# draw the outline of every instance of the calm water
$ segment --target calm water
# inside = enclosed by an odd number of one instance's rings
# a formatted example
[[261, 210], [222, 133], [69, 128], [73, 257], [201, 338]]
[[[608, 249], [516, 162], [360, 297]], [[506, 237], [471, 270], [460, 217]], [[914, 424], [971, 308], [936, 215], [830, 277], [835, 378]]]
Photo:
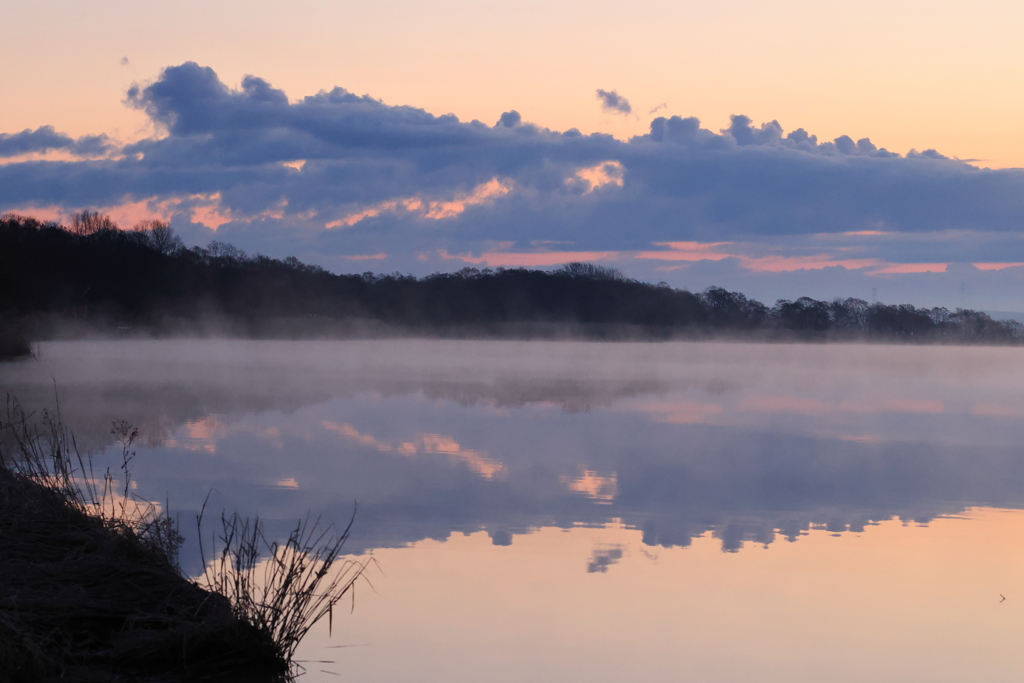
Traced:
[[[112, 456], [110, 421], [125, 418], [142, 429], [134, 473], [140, 495], [169, 504], [190, 534], [196, 509], [211, 490], [210, 507], [259, 514], [280, 534], [308, 510], [345, 523], [359, 501], [350, 553], [372, 553], [381, 565], [358, 592], [353, 614], [335, 615], [333, 638], [318, 628], [303, 646], [309, 681], [414, 682], [684, 680], [781, 683], [833, 681], [1018, 681], [1024, 671], [1024, 353], [1018, 349], [786, 345], [390, 341], [354, 342], [78, 342], [41, 344], [40, 360], [0, 365], [0, 387], [31, 407], [53, 406], [55, 392], [65, 421], [101, 463]], [[191, 544], [182, 561], [194, 573], [202, 569]]]

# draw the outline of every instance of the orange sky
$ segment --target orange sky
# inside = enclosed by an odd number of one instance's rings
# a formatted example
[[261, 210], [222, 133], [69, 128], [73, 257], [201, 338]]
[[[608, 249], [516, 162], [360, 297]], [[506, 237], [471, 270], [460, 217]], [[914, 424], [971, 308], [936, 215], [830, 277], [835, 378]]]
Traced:
[[[1024, 166], [1024, 137], [1017, 122], [1024, 107], [1024, 92], [1018, 86], [1024, 75], [1024, 5], [998, 0], [972, 2], [834, 2], [741, 0], [737, 3], [648, 1], [631, 3], [566, 1], [505, 3], [474, 0], [358, 2], [186, 1], [162, 5], [111, 0], [90, 3], [46, 0], [32, 3], [9, 3], [4, 10], [7, 55], [22, 55], [0, 61], [1, 133], [50, 124], [73, 135], [104, 132], [126, 141], [149, 133], [145, 117], [122, 106], [124, 91], [133, 82], [154, 78], [162, 67], [191, 60], [212, 66], [229, 85], [248, 73], [259, 74], [294, 98], [336, 85], [385, 100], [493, 123], [504, 110], [518, 109], [525, 119], [551, 128], [610, 132], [622, 138], [645, 131], [656, 107], [659, 114], [695, 115], [712, 131], [727, 125], [729, 114], [746, 113], [756, 122], [777, 119], [787, 131], [801, 126], [825, 141], [846, 133], [898, 152], [929, 148], [994, 167]], [[614, 89], [633, 103], [634, 116], [603, 114], [594, 95], [595, 88]]]

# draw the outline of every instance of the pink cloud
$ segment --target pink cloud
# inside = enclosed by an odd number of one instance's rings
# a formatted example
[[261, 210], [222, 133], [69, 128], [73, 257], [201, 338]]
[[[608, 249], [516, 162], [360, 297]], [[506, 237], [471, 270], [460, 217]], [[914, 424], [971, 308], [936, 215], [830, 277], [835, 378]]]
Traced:
[[691, 261], [710, 260], [715, 261], [729, 258], [732, 254], [710, 251], [716, 247], [731, 244], [730, 242], [707, 243], [693, 242], [657, 242], [655, 246], [669, 247], [664, 250], [638, 252], [635, 257], [641, 259], [647, 259], [677, 261]]
[[340, 258], [351, 260], [361, 261], [366, 260], [383, 260], [387, 258], [387, 254], [383, 252], [379, 252], [381, 253], [366, 255], [344, 255]]
[[[155, 206], [149, 198], [135, 202], [105, 207], [83, 207], [109, 216], [121, 229], [129, 229], [141, 221], [146, 219], [169, 220], [171, 213], [167, 201]], [[67, 223], [74, 211], [64, 209], [54, 206], [48, 207], [30, 207], [15, 209], [9, 213], [27, 215], [42, 221], [52, 221], [60, 223]]]
[[165, 210], [154, 210], [147, 199], [142, 201], [101, 209], [99, 213], [104, 213], [110, 216], [112, 220], [122, 228], [130, 228], [144, 220], [169, 220], [169, 213]]
[[867, 275], [888, 274], [936, 273], [945, 272], [948, 266], [947, 263], [906, 263], [902, 264], [888, 264], [878, 269], [868, 272]]
[[1008, 268], [1024, 266], [1024, 262], [1010, 263], [993, 263], [974, 263], [972, 264], [980, 270], [1002, 270]]
[[448, 456], [451, 460], [465, 463], [471, 470], [486, 478], [491, 478], [506, 471], [504, 465], [496, 459], [489, 457], [487, 451], [464, 448], [451, 437], [438, 434], [424, 434], [420, 436], [423, 453], [442, 454]]
[[[882, 261], [878, 259], [836, 259], [824, 254], [805, 256], [792, 256], [770, 255], [757, 257], [715, 250], [732, 242], [707, 243], [691, 242], [661, 242], [654, 245], [669, 247], [664, 250], [641, 251], [635, 254], [635, 258], [669, 261], [696, 261], [707, 260], [716, 261], [728, 258], [737, 258], [744, 269], [760, 272], [786, 272], [798, 270], [814, 270], [828, 267], [841, 266], [848, 269], [858, 269], [881, 265]], [[668, 270], [676, 267], [661, 267], [659, 270]]]
[[[186, 207], [192, 221], [201, 223], [214, 230], [232, 220], [229, 210], [220, 206], [220, 193], [191, 195], [186, 198], [176, 198], [158, 201], [156, 197], [146, 198], [133, 202], [110, 206], [84, 207], [109, 216], [121, 229], [130, 229], [143, 220], [156, 220], [169, 221], [176, 212], [180, 212]], [[74, 210], [59, 210], [54, 207], [38, 209], [33, 208], [25, 213], [44, 220], [68, 221]], [[283, 205], [264, 213], [264, 216], [281, 217], [283, 213]]]
[[426, 219], [439, 220], [455, 217], [464, 212], [467, 207], [489, 203], [511, 192], [513, 185], [511, 180], [502, 181], [495, 177], [489, 181], [478, 185], [470, 193], [458, 193], [450, 200], [426, 200], [415, 197], [399, 198], [385, 201], [326, 224], [325, 228], [349, 227], [367, 218], [371, 218], [401, 210], [418, 214]]
[[570, 183], [583, 181], [587, 186], [587, 193], [610, 184], [620, 187], [624, 185], [623, 175], [625, 171], [620, 161], [609, 160], [590, 167], [579, 169], [572, 178], [566, 180]]
[[597, 261], [618, 258], [619, 252], [562, 251], [556, 252], [486, 252], [477, 257], [468, 254], [451, 254], [442, 249], [437, 252], [444, 260], [459, 260], [469, 263], [498, 267], [541, 267], [559, 265], [566, 263], [578, 261]]
[[4, 211], [0, 213], [5, 214], [11, 214], [31, 217], [44, 222], [50, 221], [59, 222], [65, 220], [67, 216], [67, 212], [60, 208], [55, 206], [41, 207], [30, 207], [20, 207]]
[[491, 478], [505, 472], [505, 467], [501, 462], [488, 456], [488, 451], [464, 448], [451, 437], [432, 433], [418, 435], [416, 442], [404, 442], [397, 445], [377, 438], [369, 434], [361, 433], [349, 424], [342, 424], [324, 420], [321, 424], [324, 429], [335, 432], [348, 440], [384, 453], [396, 453], [408, 457], [414, 457], [422, 453], [446, 455], [452, 461], [465, 463], [471, 470], [486, 478]]
[[970, 412], [974, 415], [1017, 418], [1024, 417], [1024, 408], [1008, 406], [991, 403], [984, 403], [973, 406]]
[[228, 210], [222, 210], [219, 205], [211, 205], [209, 206], [201, 206], [192, 208], [190, 212], [191, 220], [204, 225], [215, 231], [222, 225], [231, 221], [232, 219]]
[[617, 494], [617, 475], [613, 473], [610, 477], [601, 476], [590, 470], [585, 470], [582, 476], [575, 479], [563, 476], [562, 480], [569, 490], [582, 494], [602, 504], [609, 504], [613, 502]]
[[788, 257], [773, 255], [758, 257], [739, 256], [741, 265], [748, 270], [763, 272], [788, 272], [798, 270], [815, 270], [830, 267], [841, 266], [848, 269], [859, 269], [878, 265], [882, 262], [878, 259], [833, 259], [824, 254], [809, 256], [792, 256]]
[[390, 442], [382, 441], [371, 435], [361, 433], [348, 423], [342, 424], [331, 421], [322, 421], [321, 425], [326, 430], [336, 432], [344, 438], [367, 447], [373, 448], [381, 452], [391, 452], [395, 449]]
[[83, 155], [77, 154], [68, 149], [49, 149], [44, 151], [35, 151], [7, 157], [0, 158], [0, 166], [20, 163], [37, 161], [56, 162], [71, 162], [80, 161], [84, 159], [100, 159], [105, 157], [106, 155], [102, 153], [97, 155]]

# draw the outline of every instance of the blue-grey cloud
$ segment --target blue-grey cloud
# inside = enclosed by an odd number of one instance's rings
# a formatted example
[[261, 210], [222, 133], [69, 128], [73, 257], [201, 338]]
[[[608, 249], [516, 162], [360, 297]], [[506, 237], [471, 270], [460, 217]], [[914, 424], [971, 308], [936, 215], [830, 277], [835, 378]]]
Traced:
[[607, 112], [617, 113], [627, 115], [632, 113], [632, 108], [628, 100], [614, 91], [606, 91], [602, 89], [597, 89], [596, 94], [601, 103], [602, 109]]
[[74, 141], [70, 136], [57, 132], [52, 126], [46, 125], [33, 130], [27, 129], [15, 134], [0, 134], [0, 156], [7, 157], [29, 153], [69, 147]]
[[34, 130], [28, 129], [12, 134], [0, 133], [0, 157], [11, 157], [31, 153], [38, 153], [53, 150], [67, 150], [77, 155], [86, 156], [100, 155], [106, 153], [111, 145], [106, 135], [86, 136], [76, 139], [68, 135], [57, 131], [51, 125], [45, 125]]
[[521, 124], [521, 115], [515, 109], [502, 114], [496, 126], [499, 125], [509, 128], [513, 128]]
[[624, 555], [623, 551], [621, 547], [614, 547], [610, 548], [595, 549], [592, 556], [588, 561], [587, 573], [606, 573], [611, 566], [618, 563]]
[[[863, 136], [842, 136], [827, 142], [800, 128], [788, 132], [776, 121], [758, 124], [739, 114], [719, 133], [708, 129], [696, 118], [657, 117], [647, 133], [623, 142], [608, 135], [549, 130], [526, 122], [512, 109], [493, 125], [386, 103], [336, 87], [294, 101], [262, 79], [248, 75], [236, 89], [226, 86], [212, 69], [189, 63], [165, 69], [153, 83], [132, 87], [126, 101], [144, 112], [166, 133], [127, 145], [106, 158], [66, 162], [34, 161], [0, 165], [0, 211], [46, 204], [72, 209], [143, 200], [179, 202], [175, 225], [196, 226], [187, 213], [196, 196], [217, 197], [229, 220], [216, 234], [248, 250], [340, 263], [344, 255], [388, 253], [388, 263], [354, 263], [353, 267], [413, 267], [425, 252], [480, 253], [510, 242], [527, 251], [531, 242], [564, 244], [567, 251], [611, 251], [650, 249], [653, 241], [779, 242], [861, 230], [921, 237], [920, 242], [878, 239], [859, 245], [828, 243], [820, 249], [852, 249], [846, 257], [933, 261], [960, 259], [971, 235], [1007, 235], [1008, 240], [979, 240], [971, 259], [1024, 262], [1024, 245], [1015, 239], [1024, 227], [1024, 171], [980, 169], [930, 150], [902, 155], [880, 148]], [[110, 143], [104, 137], [74, 139], [46, 127], [0, 137], [0, 151], [8, 156], [47, 149], [104, 150]], [[457, 201], [496, 179], [504, 189], [447, 214], [404, 207]], [[954, 232], [967, 237], [953, 241], [929, 237]]]

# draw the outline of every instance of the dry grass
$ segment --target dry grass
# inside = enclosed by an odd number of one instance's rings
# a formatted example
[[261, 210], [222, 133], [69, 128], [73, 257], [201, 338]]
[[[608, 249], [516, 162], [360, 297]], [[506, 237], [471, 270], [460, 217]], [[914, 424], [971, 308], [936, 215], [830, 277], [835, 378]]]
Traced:
[[[334, 534], [331, 528], [308, 516], [300, 520], [283, 545], [267, 539], [261, 520], [222, 514], [221, 521], [223, 532], [219, 539], [219, 550], [211, 562], [204, 561], [206, 572], [200, 581], [205, 588], [228, 598], [239, 617], [270, 635], [290, 662], [297, 647], [310, 628], [325, 616], [332, 620], [334, 606], [355, 589], [356, 581], [362, 577], [372, 557], [360, 561], [340, 559], [340, 554], [352, 528], [352, 519], [341, 534]], [[201, 527], [201, 514], [197, 526]]]
[[287, 681], [299, 668], [290, 660], [302, 636], [351, 589], [367, 564], [337, 559], [352, 523], [340, 536], [307, 519], [301, 521], [283, 546], [267, 540], [260, 521], [224, 515], [220, 548], [199, 581], [184, 577], [175, 561], [182, 539], [173, 520], [164, 509], [131, 495], [131, 444], [138, 432], [125, 423], [115, 423], [112, 431], [123, 447], [121, 472], [108, 470], [96, 478], [90, 459], [81, 456], [71, 435], [61, 424], [59, 410], [34, 420], [8, 398], [6, 421], [0, 421], [0, 679], [14, 683], [42, 681]]

